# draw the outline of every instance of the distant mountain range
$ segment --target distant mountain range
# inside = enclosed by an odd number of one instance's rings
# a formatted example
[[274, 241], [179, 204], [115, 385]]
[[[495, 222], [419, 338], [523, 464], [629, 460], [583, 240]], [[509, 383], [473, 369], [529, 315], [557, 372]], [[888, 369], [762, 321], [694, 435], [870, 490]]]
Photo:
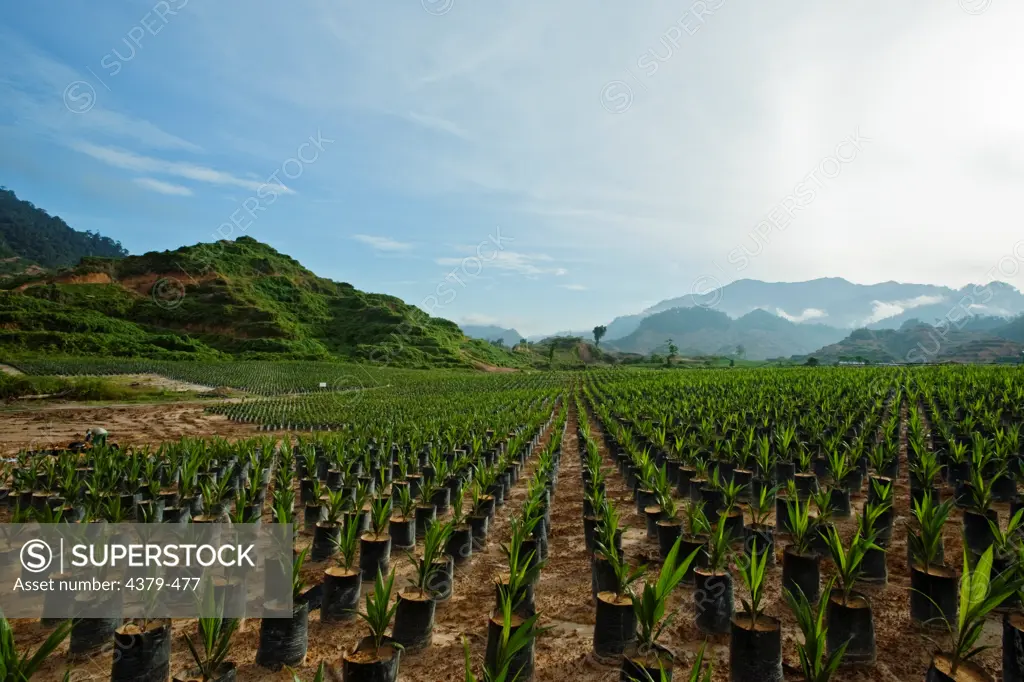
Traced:
[[479, 325], [461, 324], [460, 327], [463, 333], [468, 337], [487, 341], [494, 341], [501, 340], [507, 347], [512, 347], [519, 343], [524, 337], [519, 332], [514, 329], [507, 329], [494, 325]]
[[1008, 322], [1005, 318], [977, 317], [958, 321], [954, 324], [932, 325], [915, 320], [908, 320], [898, 329], [857, 329], [841, 341], [824, 347], [808, 355], [823, 363], [859, 359], [876, 363], [956, 362], [1021, 362], [1024, 349], [1024, 316]]
[[804, 282], [776, 283], [745, 279], [736, 281], [703, 295], [689, 295], [665, 300], [639, 313], [617, 317], [608, 324], [607, 340], [621, 339], [635, 331], [646, 317], [675, 308], [707, 307], [722, 312], [736, 320], [755, 310], [764, 310], [780, 318], [799, 324], [810, 323], [848, 330], [864, 327], [875, 329], [896, 329], [911, 318], [933, 324], [945, 318], [959, 319], [967, 314], [1011, 318], [1024, 312], [1024, 294], [1009, 284], [997, 282], [954, 289], [944, 286], [890, 282], [868, 285], [855, 284], [841, 278], [823, 278]]
[[[1012, 357], [1015, 342], [1024, 342], [1024, 319], [1013, 320], [1024, 313], [1024, 294], [1002, 281], [956, 289], [944, 286], [890, 282], [870, 285], [855, 284], [841, 278], [823, 278], [805, 282], [785, 283], [740, 280], [703, 295], [689, 295], [665, 300], [637, 313], [617, 317], [608, 323], [602, 347], [632, 353], [665, 353], [670, 338], [682, 355], [740, 355], [753, 360], [813, 355], [825, 359], [859, 355], [885, 362], [905, 361], [906, 354], [920, 343], [922, 335], [944, 331], [942, 352], [928, 352], [928, 361], [940, 356], [959, 360], [976, 352], [985, 357]], [[550, 336], [592, 336], [590, 330], [561, 332]], [[870, 336], [859, 330], [879, 332]]]
[[755, 310], [737, 319], [732, 319], [723, 312], [700, 307], [669, 309], [643, 318], [636, 329], [625, 337], [606, 342], [607, 348], [633, 353], [666, 353], [669, 339], [677, 346], [681, 355], [726, 355], [758, 360], [810, 353], [826, 345], [838, 342], [846, 336], [847, 331], [823, 325], [794, 323], [762, 310]]

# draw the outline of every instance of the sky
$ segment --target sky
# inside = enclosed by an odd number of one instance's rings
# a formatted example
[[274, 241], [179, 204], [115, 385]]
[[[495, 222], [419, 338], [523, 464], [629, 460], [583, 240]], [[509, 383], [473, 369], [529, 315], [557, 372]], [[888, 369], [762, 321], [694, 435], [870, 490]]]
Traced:
[[955, 286], [998, 279], [1024, 285], [1017, 191], [1024, 180], [1024, 44], [1018, 39], [1024, 5], [1006, 0], [941, 0], [767, 3], [750, 0], [620, 3], [577, 0], [472, 3], [467, 0], [410, 0], [372, 3], [173, 0], [96, 3], [36, 0], [6, 5], [0, 14], [0, 183], [71, 224], [115, 238], [134, 254], [248, 234], [296, 258], [319, 275], [392, 295], [459, 323], [496, 323], [529, 334], [585, 329], [676, 296], [700, 292], [742, 278], [789, 282], [836, 275], [861, 284], [891, 280]]

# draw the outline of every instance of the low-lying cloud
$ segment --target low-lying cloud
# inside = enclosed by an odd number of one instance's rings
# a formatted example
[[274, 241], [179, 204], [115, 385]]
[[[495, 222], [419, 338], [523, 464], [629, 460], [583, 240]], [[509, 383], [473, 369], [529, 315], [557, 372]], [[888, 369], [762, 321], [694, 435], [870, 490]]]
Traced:
[[784, 310], [780, 308], [776, 308], [776, 314], [781, 317], [791, 322], [798, 323], [804, 322], [809, 320], [827, 317], [827, 312], [823, 310], [815, 308], [810, 308], [804, 309], [799, 315], [793, 315], [789, 314]]
[[913, 298], [886, 302], [877, 300], [872, 301], [873, 311], [862, 323], [862, 325], [872, 324], [901, 314], [905, 311], [928, 305], [940, 304], [947, 299], [940, 295], [922, 295]]

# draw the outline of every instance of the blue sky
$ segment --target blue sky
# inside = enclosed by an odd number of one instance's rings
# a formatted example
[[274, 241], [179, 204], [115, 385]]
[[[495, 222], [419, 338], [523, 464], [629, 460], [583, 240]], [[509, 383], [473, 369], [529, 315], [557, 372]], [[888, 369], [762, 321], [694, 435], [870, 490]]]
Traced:
[[[0, 72], [0, 182], [80, 229], [99, 230], [137, 253], [243, 234], [268, 242], [324, 276], [395, 295], [455, 321], [494, 322], [531, 334], [589, 327], [656, 302], [745, 277], [791, 281], [831, 275], [867, 283], [891, 279], [954, 285], [992, 279], [993, 266], [1008, 255], [1022, 261], [1015, 197], [1024, 176], [1024, 99], [1016, 71], [1024, 56], [1016, 34], [1024, 9], [1005, 0], [942, 0], [926, 3], [786, 3], [784, 7], [746, 0], [593, 4], [592, 0], [471, 3], [466, 0], [431, 0], [376, 3], [154, 0], [96, 3], [37, 0], [5, 7], [0, 26], [6, 56]], [[1018, 272], [1004, 267], [997, 277], [1017, 283]]]

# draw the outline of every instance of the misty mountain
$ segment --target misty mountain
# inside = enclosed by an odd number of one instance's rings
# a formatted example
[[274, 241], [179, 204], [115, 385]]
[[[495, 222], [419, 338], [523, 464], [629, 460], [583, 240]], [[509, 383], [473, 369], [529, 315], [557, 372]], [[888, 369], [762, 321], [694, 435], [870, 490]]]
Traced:
[[965, 319], [962, 323], [934, 325], [911, 319], [896, 329], [857, 329], [839, 342], [826, 346], [808, 355], [826, 363], [845, 359], [860, 358], [877, 363], [956, 362], [1019, 362], [1024, 345], [1024, 316], [1008, 322], [1003, 318], [990, 316]]
[[677, 308], [708, 307], [737, 319], [757, 310], [763, 310], [779, 318], [802, 325], [809, 323], [848, 330], [862, 327], [896, 329], [911, 318], [931, 324], [947, 319], [955, 322], [969, 315], [995, 316], [1009, 319], [1024, 312], [1024, 295], [1010, 284], [995, 282], [985, 285], [968, 285], [960, 289], [934, 285], [890, 282], [867, 285], [855, 284], [841, 278], [822, 278], [804, 282], [766, 282], [746, 279], [736, 281], [703, 295], [689, 295], [665, 300], [637, 314], [617, 317], [608, 324], [608, 340], [622, 339], [637, 330], [644, 319], [655, 314]]
[[736, 355], [740, 346], [746, 358], [756, 360], [810, 353], [822, 347], [839, 341], [847, 335], [847, 331], [819, 324], [797, 324], [762, 310], [755, 310], [735, 319], [720, 311], [697, 306], [676, 308], [651, 314], [640, 321], [636, 329], [625, 337], [607, 343], [608, 347], [625, 352], [640, 353], [667, 352], [667, 340], [671, 338], [683, 356], [704, 355]]
[[[591, 328], [587, 330], [567, 330], [559, 331], [549, 334], [538, 334], [527, 337], [530, 342], [538, 342], [558, 338], [580, 338], [586, 341], [593, 341], [593, 332]], [[602, 343], [605, 341], [602, 338]]]
[[489, 341], [502, 340], [506, 346], [511, 347], [519, 343], [523, 337], [514, 329], [507, 329], [494, 325], [472, 325], [464, 324], [459, 326], [465, 335], [471, 338], [479, 339]]

